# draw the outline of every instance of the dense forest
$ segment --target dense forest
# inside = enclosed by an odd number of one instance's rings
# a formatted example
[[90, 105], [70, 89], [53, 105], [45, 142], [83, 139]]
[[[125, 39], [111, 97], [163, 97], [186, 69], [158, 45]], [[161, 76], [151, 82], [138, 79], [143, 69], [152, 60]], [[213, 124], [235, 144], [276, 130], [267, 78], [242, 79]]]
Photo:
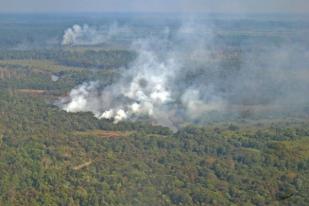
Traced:
[[[101, 74], [102, 81], [108, 82], [117, 77], [117, 72], [106, 69], [98, 69], [92, 72], [85, 72], [79, 67], [69, 67], [50, 60], [6, 60], [1, 61], [1, 93], [0, 103], [1, 163], [0, 167], [1, 173], [1, 204], [6, 205], [175, 205], [304, 205], [308, 202], [309, 140], [309, 123], [306, 119], [288, 118], [284, 119], [259, 121], [240, 120], [232, 122], [211, 123], [206, 126], [187, 126], [174, 133], [168, 128], [140, 122], [123, 122], [117, 125], [107, 120], [98, 120], [89, 113], [68, 114], [54, 105], [55, 98], [80, 81], [89, 80]], [[58, 74], [60, 79], [54, 82], [51, 78], [51, 74]]]
[[271, 123], [211, 124], [204, 127], [188, 126], [175, 133], [166, 128], [139, 123], [123, 123], [115, 125], [108, 121], [95, 119], [91, 114], [68, 114], [45, 102], [39, 97], [26, 94], [18, 94], [11, 91], [2, 91], [0, 106], [1, 122], [1, 159], [0, 172], [1, 194], [0, 198], [2, 205], [167, 205], [306, 205], [308, 201], [309, 139], [308, 121], [299, 120], [283, 120]]
[[[56, 205], [67, 206], [119, 206], [159, 205], [166, 206], [203, 206], [207, 205], [220, 206], [255, 206], [307, 206], [309, 201], [309, 112], [305, 111], [300, 115], [285, 115], [263, 118], [258, 118], [247, 110], [233, 118], [199, 124], [185, 123], [175, 130], [154, 123], [147, 118], [136, 121], [124, 121], [114, 125], [113, 120], [97, 119], [90, 112], [68, 113], [60, 109], [57, 105], [59, 98], [67, 95], [73, 87], [87, 81], [99, 81], [103, 86], [111, 84], [124, 71], [136, 57], [136, 53], [129, 48], [111, 48], [103, 46], [67, 47], [13, 49], [8, 47], [21, 39], [19, 30], [27, 31], [24, 38], [32, 35], [33, 31], [45, 31], [42, 36], [60, 29], [41, 25], [35, 29], [23, 24], [15, 29], [12, 18], [12, 23], [0, 23], [11, 26], [0, 32], [0, 120], [0, 205], [17, 206]], [[241, 66], [239, 50], [228, 48], [219, 56], [226, 60], [221, 63], [231, 72]], [[61, 24], [57, 25], [62, 29], [68, 25]]]

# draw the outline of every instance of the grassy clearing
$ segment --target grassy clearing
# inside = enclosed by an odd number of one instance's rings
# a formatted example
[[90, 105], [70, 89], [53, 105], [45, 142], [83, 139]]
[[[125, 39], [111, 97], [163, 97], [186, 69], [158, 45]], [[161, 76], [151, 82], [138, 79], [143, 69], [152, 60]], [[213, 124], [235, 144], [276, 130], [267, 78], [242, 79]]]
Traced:
[[47, 60], [0, 60], [0, 65], [17, 66], [15, 65], [19, 66], [28, 67], [34, 70], [49, 72], [72, 71], [80, 71], [84, 70], [82, 68], [65, 66], [64, 65], [60, 65], [53, 61]]
[[37, 95], [42, 95], [47, 94], [45, 93], [49, 91], [46, 90], [32, 89], [18, 89], [17, 92], [20, 93], [24, 94]]
[[108, 138], [119, 138], [128, 137], [130, 133], [131, 132], [113, 131], [96, 130], [92, 130], [90, 131], [84, 131], [82, 132], [78, 131], [73, 133], [74, 135], [82, 137], [91, 137]]

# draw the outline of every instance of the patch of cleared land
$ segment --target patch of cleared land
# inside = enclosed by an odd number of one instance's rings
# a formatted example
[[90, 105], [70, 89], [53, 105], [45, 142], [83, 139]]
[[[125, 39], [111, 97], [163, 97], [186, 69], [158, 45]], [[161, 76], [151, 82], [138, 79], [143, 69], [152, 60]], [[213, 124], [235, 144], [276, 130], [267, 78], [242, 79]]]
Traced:
[[125, 131], [114, 131], [96, 130], [92, 130], [90, 131], [86, 131], [80, 132], [82, 131], [74, 132], [74, 136], [75, 135], [83, 137], [92, 137], [109, 138], [115, 138], [128, 137], [130, 133]]
[[34, 95], [42, 95], [46, 93], [48, 91], [46, 90], [32, 89], [18, 89], [17, 92], [20, 93]]

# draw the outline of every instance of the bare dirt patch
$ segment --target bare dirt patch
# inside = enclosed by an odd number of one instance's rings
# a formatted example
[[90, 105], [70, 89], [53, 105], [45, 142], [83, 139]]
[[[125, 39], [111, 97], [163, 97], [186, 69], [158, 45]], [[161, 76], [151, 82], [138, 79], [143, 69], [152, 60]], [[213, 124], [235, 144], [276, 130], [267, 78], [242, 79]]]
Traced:
[[43, 90], [29, 89], [18, 89], [17, 92], [20, 93], [34, 95], [42, 95], [47, 93], [47, 90]]
[[74, 134], [79, 136], [86, 137], [93, 137], [110, 138], [120, 138], [127, 137], [129, 136], [129, 132], [125, 131], [114, 131], [96, 130], [90, 130], [92, 131], [87, 131], [79, 132], [81, 131], [75, 132], [74, 133]]

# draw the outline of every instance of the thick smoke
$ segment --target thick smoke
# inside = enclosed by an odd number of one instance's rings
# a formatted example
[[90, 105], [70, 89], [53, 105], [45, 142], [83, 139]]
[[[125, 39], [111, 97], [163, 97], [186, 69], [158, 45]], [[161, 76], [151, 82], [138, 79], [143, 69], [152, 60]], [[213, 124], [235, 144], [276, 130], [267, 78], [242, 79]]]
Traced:
[[[171, 56], [166, 56], [163, 58], [151, 49], [155, 41], [151, 42], [148, 40], [135, 41], [133, 47], [139, 54], [137, 58], [132, 64], [129, 69], [123, 71], [123, 76], [118, 81], [111, 85], [102, 89], [99, 82], [95, 82], [85, 83], [72, 90], [70, 94], [70, 101], [66, 104], [64, 104], [63, 109], [69, 112], [92, 111], [97, 118], [114, 119], [115, 123], [128, 118], [133, 118], [142, 115], [150, 116], [156, 119], [163, 117], [165, 112], [168, 112], [168, 105], [175, 101], [172, 89], [173, 79], [180, 68], [175, 58]], [[165, 122], [169, 122], [168, 118], [166, 118]], [[160, 50], [163, 48], [156, 48]]]
[[129, 27], [124, 26], [120, 26], [116, 23], [112, 24], [107, 27], [100, 27], [100, 28], [89, 26], [86, 24], [82, 26], [76, 24], [66, 30], [63, 37], [62, 41], [62, 45], [94, 45], [104, 43], [108, 41], [115, 36], [116, 36], [123, 33], [129, 32]]
[[208, 114], [215, 112], [229, 113], [233, 112], [240, 113], [244, 111], [256, 112], [291, 111], [291, 108], [302, 108], [308, 105], [309, 98], [306, 94], [309, 89], [309, 67], [308, 49], [303, 45], [292, 43], [288, 40], [276, 45], [263, 44], [248, 42], [240, 46], [234, 47], [227, 44], [222, 38], [223, 32], [219, 30], [213, 25], [187, 23], [175, 30], [165, 28], [158, 37], [136, 40], [132, 44], [132, 49], [138, 53], [136, 60], [130, 64], [129, 68], [122, 68], [121, 77], [111, 85], [103, 87], [99, 82], [83, 83], [72, 90], [67, 98], [61, 99], [61, 107], [68, 112], [92, 112], [98, 118], [111, 119], [116, 123], [126, 119], [134, 120], [144, 117], [148, 117], [156, 123], [174, 128], [185, 122], [197, 122], [207, 118]]

